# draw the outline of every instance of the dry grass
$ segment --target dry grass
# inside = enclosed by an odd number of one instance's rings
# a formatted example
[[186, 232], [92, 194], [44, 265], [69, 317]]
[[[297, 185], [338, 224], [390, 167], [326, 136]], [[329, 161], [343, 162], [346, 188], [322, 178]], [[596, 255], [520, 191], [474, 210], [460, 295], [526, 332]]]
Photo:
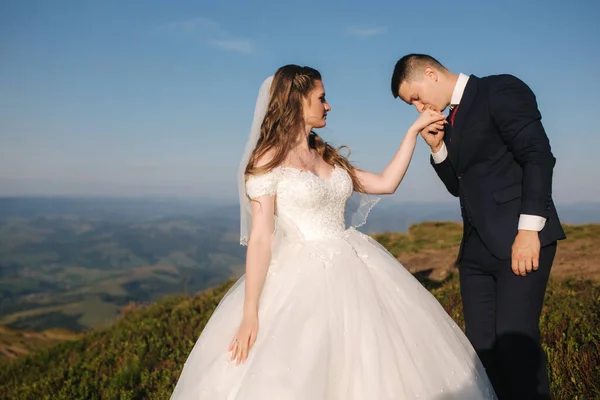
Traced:
[[50, 347], [57, 343], [76, 339], [82, 336], [69, 331], [56, 329], [48, 330], [41, 332], [33, 332], [11, 329], [0, 324], [0, 363], [12, 360], [31, 352]]
[[[385, 246], [411, 273], [422, 273], [428, 271], [428, 278], [437, 281], [445, 279], [455, 268], [454, 262], [457, 255], [462, 234], [462, 224], [456, 223], [436, 223], [432, 222], [412, 226], [407, 234], [391, 233], [377, 234], [372, 236]], [[551, 275], [555, 279], [582, 278], [600, 282], [600, 224], [590, 224], [586, 225], [564, 225], [568, 239], [559, 242], [558, 248]]]

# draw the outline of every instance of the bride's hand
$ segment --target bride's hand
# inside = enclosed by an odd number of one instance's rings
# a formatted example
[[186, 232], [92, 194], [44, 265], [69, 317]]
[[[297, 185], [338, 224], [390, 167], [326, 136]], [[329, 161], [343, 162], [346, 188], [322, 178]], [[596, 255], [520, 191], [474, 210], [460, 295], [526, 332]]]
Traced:
[[235, 359], [236, 365], [238, 365], [245, 362], [248, 356], [249, 350], [252, 349], [257, 337], [258, 327], [258, 316], [254, 314], [255, 315], [244, 315], [242, 322], [239, 327], [238, 332], [233, 339], [229, 347], [229, 351], [231, 352], [231, 360]]
[[447, 122], [445, 120], [446, 116], [440, 112], [429, 109], [423, 111], [411, 126], [411, 130], [417, 134], [421, 132], [427, 127], [431, 132], [432, 128], [437, 128], [437, 130], [443, 132], [444, 126]]

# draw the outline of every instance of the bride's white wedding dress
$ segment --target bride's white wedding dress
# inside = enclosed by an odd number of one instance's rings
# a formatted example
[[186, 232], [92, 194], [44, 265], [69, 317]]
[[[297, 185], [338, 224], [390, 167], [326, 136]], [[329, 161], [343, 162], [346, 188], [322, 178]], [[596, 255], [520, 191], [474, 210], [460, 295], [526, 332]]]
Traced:
[[329, 179], [323, 179], [310, 172], [288, 167], [279, 167], [263, 175], [250, 177], [246, 185], [247, 194], [252, 198], [276, 193], [276, 227], [273, 238], [272, 259], [260, 301], [258, 338], [245, 364], [237, 366], [230, 359], [228, 348], [241, 322], [244, 299], [244, 276], [239, 280], [223, 299], [209, 321], [188, 358], [171, 399], [244, 400], [287, 400], [494, 399], [495, 395], [482, 365], [464, 334], [432, 295], [377, 242], [354, 229], [346, 229], [344, 215], [346, 203], [352, 192], [352, 181], [344, 169], [336, 166]]

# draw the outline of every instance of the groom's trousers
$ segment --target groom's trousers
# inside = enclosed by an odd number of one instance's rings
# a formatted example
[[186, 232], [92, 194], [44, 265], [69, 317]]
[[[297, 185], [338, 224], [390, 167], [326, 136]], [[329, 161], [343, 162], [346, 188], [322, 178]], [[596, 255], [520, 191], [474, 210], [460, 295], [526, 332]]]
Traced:
[[459, 262], [460, 283], [467, 336], [473, 345], [484, 365], [500, 400], [541, 399], [550, 399], [549, 381], [546, 368], [546, 358], [541, 345], [539, 323], [546, 287], [556, 250], [556, 242], [542, 248], [539, 261], [539, 269], [524, 276], [518, 276], [513, 273], [511, 260], [498, 259], [488, 250], [475, 229], [471, 227], [465, 234], [465, 239]]

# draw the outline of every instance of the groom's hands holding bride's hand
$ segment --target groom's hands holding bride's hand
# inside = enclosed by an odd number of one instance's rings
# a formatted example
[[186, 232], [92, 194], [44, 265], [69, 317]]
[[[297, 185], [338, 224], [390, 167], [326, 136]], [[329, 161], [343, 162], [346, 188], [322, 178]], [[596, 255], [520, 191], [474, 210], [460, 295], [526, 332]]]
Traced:
[[430, 109], [425, 109], [420, 115], [411, 127], [417, 134], [420, 133], [424, 140], [430, 147], [433, 153], [435, 153], [439, 151], [443, 143], [444, 133], [444, 126], [448, 123], [446, 120], [446, 116], [440, 112]]

